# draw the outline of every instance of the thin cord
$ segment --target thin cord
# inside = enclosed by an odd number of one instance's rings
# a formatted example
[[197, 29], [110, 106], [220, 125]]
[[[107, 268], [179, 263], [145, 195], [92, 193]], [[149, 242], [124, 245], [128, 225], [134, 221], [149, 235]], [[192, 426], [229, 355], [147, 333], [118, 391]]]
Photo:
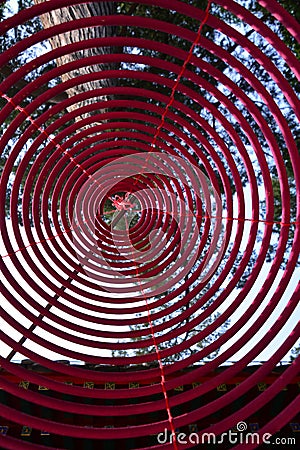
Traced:
[[[157, 128], [152, 141], [150, 145], [150, 150], [147, 155], [146, 164], [152, 151], [155, 147], [156, 142], [162, 128], [163, 128], [167, 114], [175, 99], [175, 94], [179, 85], [181, 78], [182, 78], [188, 64], [193, 56], [194, 49], [199, 43], [201, 37], [201, 33], [204, 26], [207, 21], [209, 16], [209, 12], [212, 0], [208, 0], [207, 6], [204, 13], [204, 17], [199, 27], [196, 38], [192, 45], [179, 73], [170, 94], [170, 99], [161, 117], [161, 122]], [[136, 185], [139, 179], [139, 175], [134, 181], [133, 185]], [[129, 192], [132, 193], [132, 191]]]
[[165, 122], [165, 119], [169, 109], [172, 105], [174, 101], [176, 92], [181, 79], [182, 78], [188, 64], [193, 56], [194, 49], [198, 44], [200, 40], [202, 30], [209, 17], [209, 12], [211, 4], [211, 0], [208, 0], [207, 6], [205, 11], [203, 20], [200, 24], [195, 41], [193, 43], [190, 49], [187, 57], [182, 66], [180, 73], [179, 73], [171, 92], [169, 103], [166, 106], [165, 110], [162, 115], [160, 124], [157, 128], [156, 132], [151, 143], [151, 147], [155, 147], [155, 144], [161, 130]]
[[[137, 262], [132, 255], [132, 259], [135, 265], [136, 277], [140, 286], [141, 292], [144, 298], [147, 310], [147, 317], [150, 328], [151, 335], [153, 342], [158, 363], [160, 371], [160, 382], [165, 402], [168, 419], [170, 425], [173, 445], [175, 450], [178, 450], [176, 433], [173, 416], [172, 416], [166, 385], [166, 380], [165, 376], [164, 367], [161, 356], [158, 344], [156, 339], [155, 334], [153, 323], [151, 317], [151, 313], [149, 304], [148, 299], [145, 293], [143, 288], [139, 277], [138, 266]], [[124, 217], [126, 226], [126, 230], [129, 236], [129, 228], [127, 218], [125, 213]]]
[[[161, 121], [155, 132], [151, 145], [150, 151], [147, 156], [146, 163], [152, 150], [155, 146], [157, 139], [164, 124], [167, 113], [174, 101], [176, 91], [186, 68], [192, 57], [195, 46], [198, 44], [200, 39], [202, 30], [209, 17], [209, 12], [211, 4], [211, 0], [208, 0], [206, 9], [204, 13], [204, 17], [199, 27], [196, 38], [191, 47], [187, 57], [175, 82], [171, 92], [170, 99], [161, 117]], [[148, 300], [142, 288], [141, 288], [145, 301], [147, 309], [148, 322], [150, 327], [153, 342], [160, 370], [162, 391], [165, 399], [166, 408], [171, 429], [173, 446], [175, 450], [178, 450], [177, 439], [175, 430], [174, 421], [171, 411], [167, 390], [165, 384], [165, 377], [164, 368], [161, 357], [159, 348], [156, 339]], [[141, 285], [138, 272], [137, 264], [135, 261], [136, 275], [140, 285]], [[137, 177], [133, 184], [136, 185], [138, 181], [139, 177]], [[126, 213], [125, 214], [126, 227], [128, 227]], [[126, 194], [128, 198], [131, 191]]]

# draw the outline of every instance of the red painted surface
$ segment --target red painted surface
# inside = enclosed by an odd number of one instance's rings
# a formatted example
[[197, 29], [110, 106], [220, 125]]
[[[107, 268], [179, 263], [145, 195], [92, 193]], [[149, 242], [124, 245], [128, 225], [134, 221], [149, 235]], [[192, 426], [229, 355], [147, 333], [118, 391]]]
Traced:
[[[16, 342], [12, 336], [0, 330], [0, 338], [13, 349], [50, 370], [49, 374], [31, 371], [2, 357], [0, 363], [5, 372], [0, 379], [2, 390], [36, 404], [41, 400], [39, 392], [22, 390], [15, 384], [17, 379], [48, 387], [54, 392], [97, 399], [124, 399], [124, 405], [92, 408], [95, 415], [132, 415], [146, 412], [161, 413], [156, 420], [134, 426], [113, 428], [115, 439], [144, 436], [161, 432], [164, 427], [177, 428], [199, 421], [238, 400], [263, 380], [272, 380], [269, 388], [209, 427], [210, 432], [221, 433], [260, 410], [287, 385], [294, 382], [299, 372], [299, 360], [285, 369], [284, 376], [272, 378], [271, 372], [299, 338], [299, 324], [268, 360], [247, 377], [239, 375], [254, 358], [270, 344], [287, 322], [299, 302], [299, 286], [295, 288], [281, 315], [256, 346], [237, 362], [218, 373], [214, 372], [258, 332], [279, 303], [295, 269], [299, 256], [300, 159], [294, 138], [280, 109], [264, 85], [239, 60], [200, 34], [204, 23], [226, 35], [246, 49], [276, 83], [297, 115], [300, 111], [298, 98], [281, 72], [257, 46], [238, 31], [215, 17], [185, 3], [171, 0], [154, 0], [149, 3], [174, 10], [181, 14], [199, 18], [199, 33], [152, 18], [118, 16], [96, 17], [61, 24], [49, 30], [43, 30], [13, 46], [0, 56], [0, 66], [5, 65], [22, 51], [54, 34], [82, 26], [115, 25], [151, 28], [177, 36], [192, 43], [189, 51], [145, 39], [118, 37], [98, 39], [73, 44], [67, 49], [59, 48], [37, 58], [17, 70], [0, 84], [0, 95], [6, 102], [0, 113], [0, 121], [4, 122], [13, 111], [17, 112], [0, 141], [2, 149], [15, 134], [18, 127], [27, 120], [28, 126], [19, 138], [6, 161], [1, 177], [0, 194], [0, 226], [6, 249], [1, 267], [6, 282], [2, 290], [4, 297], [33, 324], [27, 328], [4, 308], [0, 308], [3, 319], [23, 336], [25, 341]], [[109, 297], [92, 292], [86, 290], [95, 287], [95, 281], [87, 277], [76, 257], [76, 246], [71, 242], [74, 208], [80, 189], [88, 180], [95, 185], [95, 197], [101, 188], [96, 174], [107, 164], [113, 163], [123, 156], [132, 157], [133, 164], [139, 151], [149, 155], [155, 150], [172, 156], [181, 155], [191, 164], [196, 163], [184, 143], [198, 156], [218, 196], [221, 192], [216, 175], [217, 170], [223, 186], [227, 210], [225, 225], [225, 251], [234, 223], [237, 227], [232, 249], [221, 274], [199, 301], [171, 319], [158, 325], [154, 321], [176, 311], [202, 291], [203, 283], [194, 284], [201, 276], [202, 265], [180, 286], [148, 303], [152, 296], [143, 292], [144, 304], [136, 305], [134, 297]], [[173, 184], [165, 177], [138, 175], [127, 178], [109, 194], [116, 209], [126, 212], [135, 202], [117, 195], [120, 190], [138, 196], [143, 189], [149, 189], [149, 196], [139, 199], [146, 207], [129, 234], [133, 244], [148, 242], [149, 233], [156, 227], [163, 229], [172, 243], [167, 260], [160, 256], [146, 267], [156, 277], [178, 254], [181, 240], [171, 215], [156, 208], [155, 188], [193, 204], [193, 194], [179, 184], [180, 174], [176, 174]], [[57, 85], [41, 94], [24, 107], [23, 102], [38, 88], [67, 71], [77, 68], [79, 64], [110, 63], [119, 61], [148, 65], [173, 74], [173, 79], [158, 75], [126, 69], [86, 74], [79, 81], [107, 78], [119, 79], [118, 85], [63, 100], [33, 119], [38, 107], [54, 96], [77, 84], [76, 78]], [[297, 192], [298, 216], [294, 222], [290, 217], [290, 190], [285, 166], [279, 146], [260, 110], [234, 82], [215, 67], [192, 53], [198, 44], [234, 68], [259, 94], [274, 117], [286, 144], [294, 171]], [[9, 92], [16, 82], [37, 67], [57, 58], [67, 51], [75, 51], [96, 45], [136, 47], [156, 51], [179, 59], [181, 64], [170, 63], [163, 58], [128, 54], [106, 54], [52, 69], [29, 83], [11, 98]], [[265, 261], [275, 223], [281, 227], [276, 254], [271, 264], [269, 275], [245, 312], [219, 339], [194, 355], [172, 364], [163, 365], [162, 360], [195, 344], [215, 330], [240, 306], [258, 277]], [[0, 414], [5, 419], [61, 435], [84, 438], [108, 439], [113, 431], [98, 427], [91, 429], [23, 413], [11, 405], [2, 405]], [[213, 323], [191, 338], [174, 347], [158, 351], [158, 345], [164, 342], [166, 336], [157, 334], [171, 327], [167, 339], [176, 337], [205, 320], [228, 298], [243, 274], [257, 241], [258, 225], [264, 224], [261, 246], [251, 274], [235, 299]], [[281, 222], [274, 221], [274, 197], [268, 163], [255, 132], [232, 101], [205, 78], [208, 73], [225, 86], [245, 106], [263, 132], [275, 162], [283, 201]], [[176, 98], [178, 92], [210, 112], [223, 126], [236, 146], [247, 173], [252, 197], [252, 217], [246, 217], [242, 183], [238, 169], [229, 149], [211, 125], [191, 108]], [[121, 319], [109, 317], [122, 304], [123, 325], [143, 324], [143, 318], [125, 315], [142, 313], [148, 317], [150, 328], [130, 331], [130, 338], [142, 338], [144, 347], [155, 343], [156, 352], [129, 358], [94, 356], [72, 349], [72, 343], [88, 348], [129, 350], [136, 347], [137, 343], [127, 340], [128, 332], [119, 329]], [[282, 56], [295, 74], [299, 73], [299, 62], [274, 33], [246, 9], [230, 0], [217, 2], [258, 30]], [[184, 371], [224, 344], [246, 325], [267, 295], [280, 269], [290, 233], [292, 233], [292, 245], [280, 284], [257, 319], [228, 350], [209, 362], [190, 371]], [[98, 244], [103, 252], [111, 252], [112, 266], [128, 275], [143, 278], [136, 262], [120, 261], [110, 230], [101, 217], [101, 205], [99, 215], [91, 219], [95, 223]], [[200, 94], [203, 89], [211, 93], [230, 113], [251, 144], [263, 177], [266, 201], [266, 216], [260, 219], [258, 186], [253, 164], [238, 131], [219, 109]], [[91, 364], [107, 364], [112, 370], [106, 370], [61, 364], [23, 346], [28, 338], [42, 347]], [[0, 24], [1, 33], [33, 17], [58, 6], [80, 3], [54, 0], [30, 8]], [[221, 396], [186, 412], [172, 413], [173, 408], [197, 399], [229, 380], [241, 380], [240, 384]], [[76, 133], [78, 122], [74, 122], [75, 116], [94, 111], [95, 105], [84, 106], [73, 112], [65, 113], [50, 124], [50, 119], [75, 102], [87, 100], [95, 95], [107, 95], [108, 99], [97, 104], [97, 114], [81, 120], [82, 131]], [[293, 418], [300, 408], [297, 398], [265, 425], [265, 431], [275, 433]], [[137, 380], [142, 386], [134, 390], [123, 387], [112, 390], [99, 389], [88, 390], [79, 384], [65, 385], [63, 379], [89, 380], [99, 384], [111, 382], [124, 386]], [[10, 198], [13, 233], [19, 250], [14, 248], [6, 223], [5, 200], [7, 184], [15, 163], [21, 154]], [[273, 0], [260, 0], [262, 4], [296, 36], [299, 30], [295, 21]], [[80, 413], [86, 411], [86, 405], [76, 401], [71, 407], [67, 400], [42, 396], [45, 407]], [[203, 234], [198, 252], [204, 248], [213, 217], [202, 213], [201, 199], [198, 198], [195, 216]], [[122, 81], [136, 79], [169, 89], [170, 95], [163, 94], [154, 89], [123, 86]], [[25, 175], [22, 199], [23, 221], [29, 244], [24, 242], [18, 221], [19, 188]], [[37, 326], [71, 344], [62, 350], [58, 344], [34, 333]], [[245, 225], [250, 222], [248, 245], [238, 266], [236, 261]], [[44, 309], [21, 284], [21, 278], [51, 306]], [[65, 319], [53, 312], [53, 307], [91, 324], [91, 328]], [[174, 388], [191, 383], [200, 379], [200, 385], [174, 397], [169, 395]], [[213, 304], [191, 321], [181, 324], [217, 293]], [[231, 183], [235, 184], [239, 213], [234, 216]], [[11, 437], [0, 437], [6, 448], [21, 448]], [[88, 205], [87, 212], [78, 227], [89, 227], [92, 209]], [[22, 263], [20, 254], [41, 282], [32, 278]], [[184, 293], [183, 297], [163, 310], [150, 311], [173, 300]], [[221, 286], [235, 264], [236, 270], [228, 284], [220, 291]], [[158, 360], [158, 366], [140, 370], [135, 367]], [[211, 142], [213, 138], [223, 156], [222, 160]], [[193, 82], [194, 89], [183, 84], [183, 78]], [[106, 338], [120, 339], [119, 343], [106, 342]], [[14, 271], [6, 265], [7, 257], [13, 265]], [[32, 219], [38, 239], [32, 234]], [[23, 303], [12, 292], [11, 288], [21, 296]], [[129, 403], [134, 394], [137, 404]], [[26, 153], [20, 153], [29, 141]], [[75, 333], [87, 333], [90, 339]], [[34, 161], [28, 174], [25, 169]], [[200, 70], [196, 75], [191, 66]], [[101, 123], [89, 128], [96, 120]], [[209, 160], [201, 148], [211, 156]]]

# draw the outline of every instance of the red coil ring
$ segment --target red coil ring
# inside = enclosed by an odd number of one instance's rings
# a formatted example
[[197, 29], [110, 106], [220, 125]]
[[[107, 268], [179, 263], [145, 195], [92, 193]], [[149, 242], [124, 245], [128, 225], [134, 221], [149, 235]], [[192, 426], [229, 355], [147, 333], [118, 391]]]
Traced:
[[[262, 269], [271, 240], [274, 223], [274, 199], [269, 167], [258, 138], [240, 111], [225, 95], [202, 76], [187, 68], [183, 77], [192, 81], [193, 89], [179, 80], [176, 90], [211, 113], [226, 130], [239, 151], [251, 190], [252, 216], [248, 218], [241, 178], [235, 161], [226, 145], [208, 122], [175, 97], [169, 109], [165, 110], [170, 98], [156, 90], [123, 86], [122, 80], [136, 79], [173, 90], [174, 81], [161, 76], [129, 69], [113, 70], [83, 75], [81, 82], [102, 78], [120, 79], [117, 85], [64, 100], [39, 115], [21, 135], [6, 161], [1, 178], [1, 230], [5, 251], [2, 268], [5, 280], [3, 294], [7, 301], [32, 324], [43, 329], [44, 337], [16, 320], [10, 309], [0, 308], [4, 321], [30, 341], [40, 346], [36, 352], [1, 330], [1, 338], [7, 346], [47, 368], [65, 375], [103, 383], [112, 381], [122, 385], [136, 380], [145, 382], [144, 386], [133, 390], [122, 388], [111, 391], [102, 389], [87, 390], [79, 386], [69, 386], [14, 364], [1, 355], [1, 366], [12, 374], [57, 392], [99, 399], [127, 399], [122, 406], [98, 406], [73, 403], [21, 389], [9, 381], [1, 380], [2, 388], [12, 394], [54, 410], [98, 416], [127, 416], [162, 411], [167, 407], [164, 398], [146, 402], [147, 396], [161, 393], [161, 382], [147, 383], [149, 379], [160, 380], [160, 368], [140, 370], [138, 365], [157, 361], [157, 352], [124, 358], [101, 356], [101, 349], [125, 350], [151, 346], [154, 340], [147, 328], [137, 328], [129, 333], [122, 325], [142, 325], [150, 307], [155, 339], [160, 344], [178, 336], [207, 318], [220, 307], [227, 305], [221, 315], [210, 325], [185, 342], [160, 351], [161, 360], [187, 349], [215, 331], [242, 305]], [[257, 91], [273, 115], [285, 141], [294, 171], [297, 199], [297, 217], [293, 223], [290, 218], [290, 190], [283, 158], [275, 138], [260, 111], [234, 81], [202, 59], [192, 56], [190, 64], [213, 76], [245, 106], [262, 131], [275, 161], [282, 199], [281, 229], [276, 253], [264, 283], [240, 318], [216, 341], [189, 357], [163, 366], [166, 393], [178, 386], [189, 383], [219, 367], [247, 343], [261, 328], [280, 301], [282, 294], [295, 274], [299, 251], [299, 157], [294, 138], [281, 111], [264, 85], [238, 60], [215, 43], [201, 36], [201, 46], [223, 60]], [[49, 81], [78, 66], [78, 62], [55, 68], [31, 81], [10, 100], [9, 93], [12, 86], [35, 68], [69, 52], [95, 46], [124, 46], [148, 49], [186, 61], [189, 52], [158, 42], [136, 38], [112, 37], [80, 42], [51, 51], [28, 63], [6, 78], [0, 85], [1, 96], [7, 100], [0, 114], [1, 122], [17, 110], [1, 139], [2, 150], [23, 122], [30, 119], [48, 99], [77, 84], [77, 78], [59, 84], [28, 102], [30, 94]], [[164, 293], [159, 291], [155, 299], [147, 291], [147, 279], [154, 290], [162, 280], [161, 275], [181, 253], [186, 236], [183, 230], [191, 209], [199, 241], [195, 256], [210, 255], [204, 243], [212, 237], [212, 227], [225, 223], [219, 255], [225, 261], [223, 270], [217, 273], [218, 266], [203, 279], [201, 274], [205, 267], [205, 259], [187, 280], [182, 274], [181, 283]], [[82, 438], [123, 439], [158, 433], [170, 427], [169, 419], [111, 430], [70, 425], [23, 414], [12, 407], [2, 405], [1, 417], [53, 433]], [[193, 44], [197, 34], [185, 28], [145, 17], [106, 16], [89, 18], [63, 24], [39, 32], [3, 53], [0, 60], [2, 66], [31, 46], [65, 30], [107, 24], [155, 29], [177, 36]], [[194, 399], [227, 381], [245, 367], [275, 338], [295, 309], [299, 299], [299, 284], [286, 301], [286, 307], [259, 343], [237, 362], [212, 379], [193, 389], [168, 399], [171, 409]], [[294, 344], [299, 334], [299, 326], [262, 366], [237, 387], [214, 402], [173, 417], [174, 426], [179, 427], [198, 421], [239, 398], [273, 368]], [[141, 209], [139, 220], [130, 230], [131, 245], [126, 256], [116, 247], [116, 240], [126, 245], [122, 233], [113, 236], [103, 219], [104, 200], [119, 191], [130, 192]], [[297, 115], [299, 102], [292, 88], [278, 69], [256, 45], [230, 26], [209, 14], [207, 24], [241, 45], [265, 70], [275, 82]], [[194, 168], [195, 161], [187, 147], [198, 156], [208, 176], [209, 187], [217, 199], [223, 196], [226, 206], [226, 219], [203, 212], [203, 202], [209, 208], [204, 186], [196, 184], [197, 169], [190, 179], [203, 191], [203, 196], [195, 194], [181, 176], [186, 160]], [[244, 407], [208, 428], [210, 432], [221, 433], [247, 417], [273, 398], [297, 373], [299, 364], [295, 362], [285, 372], [285, 376]], [[299, 74], [299, 62], [276, 35], [248, 10], [229, 0], [217, 2], [255, 29], [279, 52], [295, 75]], [[183, 68], [162, 58], [131, 54], [111, 54], [83, 59], [82, 64], [122, 62], [143, 64], [170, 72], [174, 79]], [[266, 202], [266, 216], [261, 220], [256, 169], [238, 132], [226, 116], [200, 94], [203, 89], [210, 93], [227, 109], [251, 144], [262, 175]], [[117, 291], [110, 286], [99, 296], [90, 268], [99, 261], [96, 252], [86, 269], [82, 269], [95, 242], [110, 262], [101, 275], [109, 276], [121, 272]], [[0, 27], [2, 33], [55, 7], [80, 3], [54, 0], [32, 7], [3, 22]], [[111, 371], [93, 370], [60, 364], [45, 356], [41, 349], [47, 349], [70, 359], [113, 366], [136, 365], [136, 370]], [[74, 103], [102, 94], [109, 99], [97, 104], [98, 114], [80, 120], [81, 132], [74, 116], [94, 111], [94, 103], [63, 115], [51, 123], [50, 119]], [[258, 256], [247, 282], [229, 306], [225, 303], [247, 267], [258, 238], [258, 229], [264, 230]], [[233, 345], [206, 364], [172, 378], [179, 371], [201, 360], [226, 342], [249, 322], [249, 327]], [[181, 2], [156, 0], [142, 3], [156, 5], [203, 21], [205, 12]], [[296, 37], [300, 26], [273, 0], [259, 2]], [[268, 432], [275, 432], [299, 411], [299, 405], [294, 402], [267, 426]], [[148, 247], [150, 231], [161, 229], [164, 235], [154, 236], [148, 262], [139, 266], [129, 252]], [[280, 287], [273, 293], [254, 323], [249, 320], [271, 289], [274, 278], [278, 275], [284, 254], [288, 260], [281, 274]], [[7, 230], [5, 198], [16, 158], [20, 159], [11, 194], [10, 210], [12, 231]], [[18, 201], [21, 181], [25, 179], [22, 207], [25, 238], [18, 220]], [[0, 436], [3, 448], [20, 448], [12, 438]], [[245, 232], [249, 237], [243, 257], [238, 261], [238, 254]], [[238, 212], [236, 217], [231, 187], [232, 182], [237, 192]], [[186, 310], [180, 310], [189, 301], [202, 292], [201, 298]], [[84, 216], [83, 222], [73, 221], [77, 206]], [[118, 179], [122, 173], [121, 181], [110, 185], [111, 173]], [[224, 194], [220, 190], [216, 175], [217, 171], [221, 178]], [[131, 276], [140, 286], [127, 286]], [[63, 340], [58, 344], [48, 339], [52, 336]], [[194, 312], [195, 319], [180, 326]], [[211, 280], [215, 282], [203, 293], [204, 286]], [[204, 310], [200, 310], [212, 297], [214, 301]], [[291, 246], [287, 247], [290, 230], [293, 234]], [[178, 215], [171, 213], [177, 205], [181, 209]], [[135, 176], [130, 167], [140, 165]], [[155, 151], [164, 156], [160, 162]], [[136, 293], [131, 299], [126, 292]], [[97, 120], [102, 123], [89, 128]], [[161, 117], [167, 118], [161, 127]], [[172, 448], [167, 444], [158, 448]], [[153, 136], [157, 136], [153, 149]]]

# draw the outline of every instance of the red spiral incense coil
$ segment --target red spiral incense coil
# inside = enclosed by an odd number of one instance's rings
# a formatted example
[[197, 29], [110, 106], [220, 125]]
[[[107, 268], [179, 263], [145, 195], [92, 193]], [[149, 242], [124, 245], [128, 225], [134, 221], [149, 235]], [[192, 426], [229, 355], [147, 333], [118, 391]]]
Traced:
[[[262, 37], [280, 56], [295, 77], [299, 76], [299, 62], [283, 41], [260, 18], [238, 3], [220, 0], [202, 10], [182, 1], [150, 0], [135, 3], [182, 15], [182, 25], [161, 18], [122, 14], [88, 17], [45, 28], [16, 43], [0, 55], [2, 69], [29, 49], [63, 32], [100, 26], [146, 31], [143, 38], [136, 33], [83, 40], [44, 52], [13, 71], [0, 83], [3, 164], [0, 189], [3, 288], [2, 293], [1, 366], [6, 375], [1, 377], [1, 387], [9, 399], [1, 408], [1, 419], [59, 436], [100, 441], [115, 440], [125, 445], [134, 437], [141, 448], [190, 448], [192, 443], [182, 445], [176, 441], [176, 430], [197, 423], [199, 436], [208, 431], [219, 435], [257, 413], [294, 379], [300, 368], [297, 360], [268, 388], [250, 399], [245, 407], [227, 409], [267, 377], [300, 337], [298, 324], [258, 369], [222, 396], [212, 400], [205, 396], [242, 373], [282, 332], [299, 304], [299, 285], [296, 280], [299, 249], [300, 162], [295, 137], [282, 110], [262, 81], [240, 59], [221, 45], [221, 36], [244, 49], [281, 94], [295, 119], [299, 116], [299, 101], [291, 83], [250, 35], [214, 15], [213, 5], [220, 6]], [[53, 9], [81, 3], [54, 0], [35, 5], [1, 22], [1, 35]], [[243, 85], [251, 86], [273, 118], [291, 163], [297, 216], [291, 217], [293, 194], [284, 156], [273, 129], [254, 100], [248, 97]], [[274, 0], [263, 0], [259, 2], [295, 39], [299, 38], [299, 24]], [[300, 411], [295, 401], [263, 426], [259, 432], [276, 433]], [[40, 68], [68, 54], [99, 47], [116, 49], [111, 53], [89, 56], [38, 72]], [[45, 448], [40, 444], [28, 443], [9, 435], [0, 435], [2, 448]], [[267, 144], [277, 176], [277, 186], [281, 200], [281, 219], [274, 215], [277, 200], [269, 159], [262, 146], [262, 138]], [[111, 79], [111, 85], [90, 91], [82, 90], [74, 96], [61, 95], [77, 86]], [[172, 438], [165, 444], [147, 442], [143, 439], [168, 429]], [[28, 370], [26, 365], [12, 362], [18, 355], [31, 360], [40, 370]], [[245, 353], [234, 363], [218, 370], [243, 348]], [[21, 398], [32, 412], [24, 412], [12, 399]], [[277, 240], [271, 262], [265, 263], [275, 235]], [[80, 76], [61, 81], [61, 77], [81, 68]], [[183, 24], [193, 17], [199, 28], [193, 31]], [[15, 380], [27, 380], [34, 388], [21, 389]], [[213, 58], [227, 64], [227, 73], [211, 62]], [[231, 324], [214, 339], [208, 340], [231, 318]], [[220, 39], [212, 40], [205, 27], [219, 33]], [[159, 40], [161, 32], [175, 38], [171, 42]], [[94, 64], [105, 68], [100, 71], [83, 71]], [[65, 364], [59, 360], [75, 360], [85, 364]], [[209, 343], [188, 354], [200, 341]], [[210, 53], [212, 59], [201, 57], [200, 49]], [[228, 142], [221, 136], [218, 129], [226, 130]], [[83, 380], [93, 383], [94, 389], [84, 387]], [[39, 405], [49, 414], [34, 413]], [[217, 420], [215, 414], [223, 408], [226, 412]], [[243, 115], [243, 106], [256, 126]], [[275, 315], [267, 330], [263, 325]], [[237, 291], [241, 277], [247, 278]], [[120, 47], [134, 49], [126, 54]], [[46, 108], [52, 98], [60, 99]], [[36, 386], [48, 388], [47, 395]], [[71, 424], [66, 413], [76, 418]], [[84, 415], [87, 425], [78, 423]], [[248, 344], [257, 335], [256, 345]], [[113, 382], [114, 389], [104, 388]]]

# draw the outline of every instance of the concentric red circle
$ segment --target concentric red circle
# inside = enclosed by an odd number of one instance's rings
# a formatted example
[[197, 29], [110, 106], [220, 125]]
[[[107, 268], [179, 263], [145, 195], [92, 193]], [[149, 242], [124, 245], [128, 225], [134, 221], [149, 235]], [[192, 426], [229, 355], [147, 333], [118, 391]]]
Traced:
[[[61, 436], [99, 440], [139, 438], [198, 423], [199, 435], [208, 431], [217, 435], [244, 421], [274, 398], [299, 372], [297, 360], [266, 390], [208, 427], [200, 422], [244, 396], [285, 357], [300, 336], [295, 314], [299, 303], [299, 250], [300, 160], [295, 136], [281, 105], [276, 102], [268, 88], [271, 84], [296, 121], [299, 116], [299, 101], [291, 83], [255, 41], [260, 39], [276, 52], [295, 80], [299, 74], [299, 62], [282, 40], [260, 18], [241, 5], [229, 0], [214, 3], [239, 20], [245, 30], [253, 29], [253, 36], [217, 17], [210, 4], [210, 14], [183, 1], [151, 0], [135, 3], [182, 15], [182, 25], [141, 15], [119, 14], [84, 18], [45, 28], [11, 46], [0, 57], [2, 68], [31, 48], [58, 34], [82, 28], [106, 26], [145, 31], [143, 38], [136, 34], [87, 39], [47, 51], [25, 63], [2, 81], [0, 91], [3, 104], [0, 115], [3, 133], [0, 141], [4, 159], [0, 189], [1, 246], [3, 281], [1, 312], [1, 367], [12, 376], [49, 389], [48, 393], [21, 389], [7, 378], [1, 378], [1, 387], [8, 394], [57, 413], [124, 419], [124, 425], [86, 427], [22, 412], [11, 404], [2, 405], [1, 418]], [[236, 376], [267, 348], [270, 354], [257, 370], [236, 387], [215, 400], [191, 408], [192, 402]], [[0, 24], [1, 35], [46, 12], [65, 6], [78, 5], [80, 1], [55, 0], [32, 6]], [[299, 24], [274, 0], [262, 0], [258, 2], [295, 38], [299, 37]], [[83, 58], [39, 73], [41, 68], [63, 56], [97, 46], [123, 50]], [[300, 411], [296, 400], [277, 417], [264, 425], [259, 433], [275, 433]], [[222, 37], [238, 47], [263, 70], [261, 79], [256, 77], [242, 58], [222, 47]], [[99, 86], [49, 104], [49, 100], [92, 80]], [[197, 381], [234, 359], [233, 363], [203, 383], [173, 395], [174, 389]], [[34, 371], [12, 361], [17, 357], [33, 361], [44, 370]], [[0, 434], [2, 448], [20, 448], [20, 441]], [[64, 384], [67, 378], [92, 381], [96, 387], [90, 391], [78, 383]], [[150, 448], [191, 448], [194, 444], [158, 443]], [[273, 126], [267, 122], [264, 107], [271, 114], [285, 149], [279, 145]], [[175, 37], [172, 42], [147, 38], [146, 31]], [[85, 74], [62, 81], [62, 76], [79, 68]], [[218, 33], [218, 40], [203, 33], [204, 24]], [[184, 25], [191, 17], [197, 21], [198, 33]], [[101, 64], [103, 71], [84, 72], [84, 68]], [[287, 171], [284, 151], [288, 154], [293, 178]], [[19, 91], [14, 88], [23, 78], [30, 80]], [[213, 58], [226, 64], [226, 71], [212, 63]], [[212, 58], [200, 57], [199, 48], [206, 50]], [[249, 98], [246, 87], [250, 86], [257, 98]], [[99, 88], [102, 80], [113, 80], [108, 86]], [[105, 383], [115, 383], [116, 389], [104, 389]], [[276, 218], [279, 197], [281, 218]], [[82, 398], [94, 400], [88, 407]], [[277, 337], [282, 341], [271, 350]], [[268, 144], [267, 156], [261, 141]], [[67, 365], [60, 360], [78, 361]], [[290, 332], [283, 339], [288, 323]], [[74, 396], [68, 401], [61, 394]], [[292, 205], [296, 197], [295, 218]], [[127, 383], [137, 383], [130, 390]], [[45, 448], [34, 444], [29, 448]]]

